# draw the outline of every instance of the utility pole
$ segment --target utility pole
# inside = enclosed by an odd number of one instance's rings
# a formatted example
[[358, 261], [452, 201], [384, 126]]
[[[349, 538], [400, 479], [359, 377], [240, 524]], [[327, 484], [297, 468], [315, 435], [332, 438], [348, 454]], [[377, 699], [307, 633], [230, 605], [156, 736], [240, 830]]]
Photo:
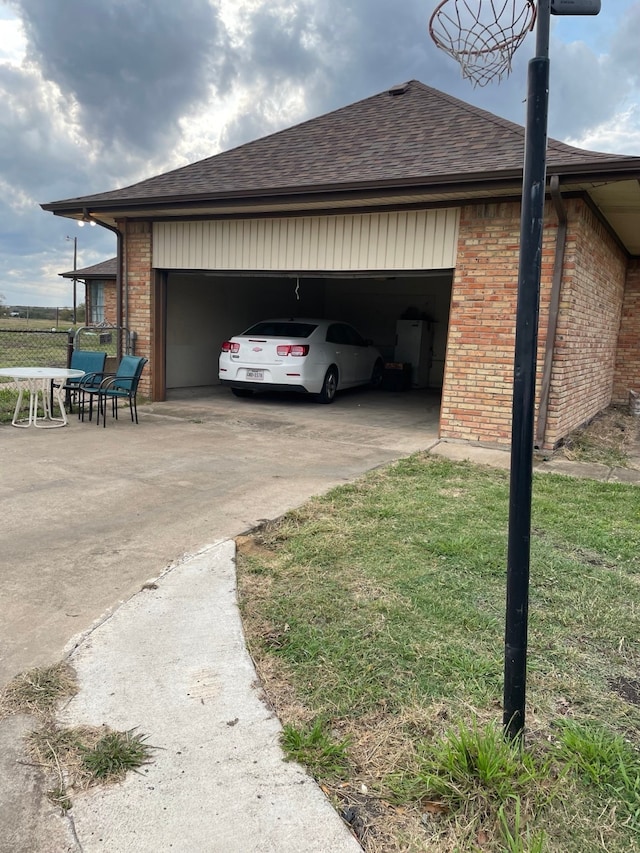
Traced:
[[[77, 320], [77, 279], [74, 275], [73, 280], [73, 307], [72, 322], [75, 327]], [[75, 273], [77, 269], [77, 237], [66, 236], [66, 240], [73, 242], [73, 272]]]

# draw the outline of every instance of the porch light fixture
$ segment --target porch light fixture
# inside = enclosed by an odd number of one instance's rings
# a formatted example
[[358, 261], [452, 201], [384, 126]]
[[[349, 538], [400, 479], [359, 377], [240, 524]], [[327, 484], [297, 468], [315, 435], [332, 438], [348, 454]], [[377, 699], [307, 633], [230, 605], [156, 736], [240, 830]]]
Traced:
[[78, 227], [84, 227], [85, 223], [89, 223], [93, 227], [95, 227], [96, 223], [91, 217], [87, 208], [83, 208], [83, 214], [82, 219], [78, 221]]

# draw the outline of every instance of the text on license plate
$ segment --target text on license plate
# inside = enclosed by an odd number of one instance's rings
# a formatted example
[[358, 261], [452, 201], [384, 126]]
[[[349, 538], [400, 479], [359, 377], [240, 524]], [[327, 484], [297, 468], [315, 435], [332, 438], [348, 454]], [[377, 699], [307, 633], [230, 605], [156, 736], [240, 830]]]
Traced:
[[264, 378], [264, 371], [255, 369], [247, 369], [246, 374], [246, 380], [257, 380], [262, 381]]

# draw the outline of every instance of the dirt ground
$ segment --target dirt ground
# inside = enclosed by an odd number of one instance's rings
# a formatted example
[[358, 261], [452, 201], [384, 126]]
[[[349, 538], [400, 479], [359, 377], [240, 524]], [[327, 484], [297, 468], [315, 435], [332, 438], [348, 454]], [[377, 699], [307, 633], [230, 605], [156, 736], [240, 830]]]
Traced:
[[569, 435], [553, 455], [573, 461], [590, 462], [599, 462], [613, 466], [640, 469], [640, 417], [631, 413], [629, 406], [612, 405], [589, 422]]

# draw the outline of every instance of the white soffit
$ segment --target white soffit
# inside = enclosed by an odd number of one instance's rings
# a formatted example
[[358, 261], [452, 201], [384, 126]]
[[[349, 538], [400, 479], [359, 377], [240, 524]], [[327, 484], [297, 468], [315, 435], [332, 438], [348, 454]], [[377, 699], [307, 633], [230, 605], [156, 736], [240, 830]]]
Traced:
[[589, 187], [589, 194], [604, 216], [609, 222], [630, 254], [640, 257], [640, 181], [630, 180]]
[[153, 267], [163, 269], [274, 271], [301, 270], [310, 271], [417, 270], [454, 268], [455, 263], [459, 221], [459, 208], [422, 211], [404, 211], [367, 214], [174, 222], [155, 222], [153, 228]]

